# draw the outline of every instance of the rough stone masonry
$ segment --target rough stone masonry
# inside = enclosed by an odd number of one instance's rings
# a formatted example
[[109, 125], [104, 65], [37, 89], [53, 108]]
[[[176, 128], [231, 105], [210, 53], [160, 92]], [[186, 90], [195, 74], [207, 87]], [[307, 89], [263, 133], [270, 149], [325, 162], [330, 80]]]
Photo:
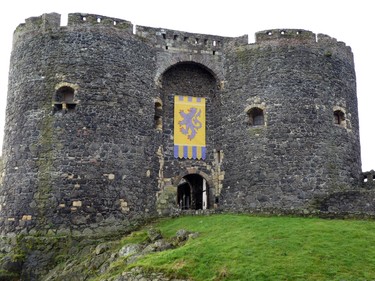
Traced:
[[[74, 233], [93, 234], [104, 231], [116, 231], [136, 221], [160, 215], [224, 211], [247, 212], [362, 214], [375, 215], [374, 172], [361, 173], [361, 165], [356, 84], [353, 56], [350, 47], [328, 36], [298, 29], [276, 29], [257, 32], [255, 43], [249, 44], [247, 35], [233, 38], [142, 26], [135, 27], [128, 21], [99, 15], [75, 13], [69, 15], [67, 26], [60, 26], [60, 14], [53, 13], [29, 18], [15, 29], [10, 65], [0, 196], [0, 227], [2, 235], [17, 233]], [[206, 159], [174, 158], [174, 99], [176, 95], [206, 98]]]

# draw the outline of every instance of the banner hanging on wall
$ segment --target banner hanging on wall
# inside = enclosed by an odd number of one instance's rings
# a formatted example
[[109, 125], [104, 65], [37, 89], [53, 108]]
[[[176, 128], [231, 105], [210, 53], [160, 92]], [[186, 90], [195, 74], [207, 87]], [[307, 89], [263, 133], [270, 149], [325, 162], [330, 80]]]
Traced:
[[205, 98], [200, 97], [180, 96], [176, 95], [174, 98], [174, 158], [197, 159], [205, 159], [206, 155], [205, 126]]

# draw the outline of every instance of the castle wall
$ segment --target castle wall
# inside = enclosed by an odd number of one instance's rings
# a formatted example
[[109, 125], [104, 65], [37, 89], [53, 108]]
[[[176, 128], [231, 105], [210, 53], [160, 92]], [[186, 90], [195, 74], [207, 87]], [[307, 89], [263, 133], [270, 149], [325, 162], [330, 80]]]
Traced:
[[[223, 109], [223, 141], [226, 154], [223, 165], [226, 171], [221, 201], [225, 208], [244, 209], [280, 208], [289, 209], [306, 207], [313, 197], [322, 196], [336, 190], [345, 190], [358, 184], [361, 167], [355, 77], [353, 60], [350, 48], [328, 37], [320, 35], [316, 41], [314, 33], [298, 30], [273, 30], [258, 33], [256, 43], [237, 48], [227, 54], [227, 83], [222, 97]], [[255, 106], [264, 110], [264, 126], [249, 126], [247, 111]], [[334, 112], [337, 107], [345, 113], [345, 120], [339, 125], [334, 123]]]
[[[362, 179], [355, 74], [351, 49], [333, 38], [303, 30], [272, 30], [256, 33], [256, 43], [248, 45], [246, 36], [231, 38], [140, 26], [135, 29], [129, 21], [89, 14], [70, 14], [67, 27], [59, 26], [60, 14], [47, 14], [29, 19], [15, 30], [11, 60], [3, 156], [3, 172], [0, 202], [0, 227], [3, 233], [44, 230], [55, 232], [77, 231], [92, 235], [101, 230], [117, 230], [136, 220], [156, 216], [160, 206], [167, 213], [177, 209], [177, 186], [184, 175], [193, 181], [206, 180], [209, 189], [208, 207], [212, 209], [243, 211], [272, 209], [285, 210], [310, 208], [317, 199], [356, 188]], [[206, 130], [207, 156], [206, 160], [176, 159], [173, 154], [173, 115], [175, 94], [206, 98]], [[334, 196], [328, 202], [338, 202]], [[263, 113], [256, 116], [252, 112]]]

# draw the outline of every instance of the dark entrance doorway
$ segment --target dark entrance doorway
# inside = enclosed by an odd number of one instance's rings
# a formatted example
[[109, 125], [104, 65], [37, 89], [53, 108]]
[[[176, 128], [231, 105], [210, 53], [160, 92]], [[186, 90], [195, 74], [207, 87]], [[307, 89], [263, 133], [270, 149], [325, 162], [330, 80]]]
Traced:
[[180, 209], [185, 210], [191, 209], [192, 210], [209, 209], [208, 202], [208, 186], [206, 180], [201, 176], [197, 174], [190, 174], [183, 177], [179, 184], [177, 188], [177, 201], [179, 205]]

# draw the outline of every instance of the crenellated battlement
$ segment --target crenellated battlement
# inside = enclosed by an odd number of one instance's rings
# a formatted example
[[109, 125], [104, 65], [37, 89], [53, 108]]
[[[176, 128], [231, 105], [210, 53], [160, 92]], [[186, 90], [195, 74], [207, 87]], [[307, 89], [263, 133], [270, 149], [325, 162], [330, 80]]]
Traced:
[[72, 13], [68, 15], [68, 26], [89, 25], [93, 25], [113, 27], [124, 29], [132, 33], [133, 31], [133, 24], [129, 21], [128, 21], [121, 19], [94, 14], [76, 13]]
[[[215, 35], [192, 33], [176, 30], [143, 26], [135, 26], [129, 21], [121, 19], [94, 14], [80, 13], [70, 13], [68, 16], [67, 28], [90, 27], [91, 29], [100, 28], [115, 28], [122, 31], [126, 34], [136, 34], [138, 37], [146, 39], [147, 42], [157, 48], [172, 51], [180, 51], [187, 50], [197, 53], [216, 54], [220, 54], [225, 47], [230, 46], [239, 46], [248, 44], [248, 35], [237, 37], [227, 37]], [[327, 56], [338, 54], [347, 58], [352, 59], [352, 53], [350, 47], [332, 37], [322, 34], [317, 35], [311, 31], [300, 29], [271, 29], [260, 31], [255, 33], [255, 45], [278, 45], [283, 44], [287, 45], [306, 44], [317, 45], [325, 50]], [[50, 13], [35, 17], [30, 17], [17, 27], [15, 34], [15, 40], [25, 32], [31, 31], [31, 32], [55, 30], [67, 27], [60, 27], [61, 15], [56, 13]]]
[[339, 41], [334, 38], [324, 34], [316, 34], [310, 31], [301, 29], [271, 29], [258, 32], [255, 35], [256, 40], [255, 44], [265, 45], [311, 45], [312, 49], [315, 46], [323, 50], [325, 56], [330, 57], [336, 55], [346, 60], [353, 61], [353, 55], [350, 47], [343, 42]]
[[162, 48], [168, 50], [178, 49], [179, 50], [184, 49], [203, 50], [207, 52], [215, 54], [217, 51], [221, 51], [229, 42], [234, 42], [240, 44], [248, 44], [248, 39], [247, 35], [240, 37], [226, 37], [214, 35], [201, 34], [184, 32], [175, 30], [160, 28], [147, 27], [143, 26], [137, 26], [136, 30], [136, 34], [141, 37], [148, 39], [154, 46]]
[[368, 189], [372, 189], [375, 188], [375, 171], [373, 170], [365, 172], [364, 171], [361, 175], [361, 178], [362, 186]]
[[[100, 26], [113, 27], [121, 29], [133, 33], [133, 24], [129, 21], [124, 20], [116, 18], [103, 16], [94, 14], [78, 13], [72, 13], [68, 15], [68, 27], [87, 26]], [[53, 29], [57, 29], [61, 27], [61, 15], [57, 13], [49, 13], [36, 17], [31, 17], [26, 19], [25, 23], [21, 23], [16, 29], [15, 33], [31, 31], [39, 30], [44, 31]]]
[[51, 13], [47, 14], [44, 14], [40, 16], [27, 18], [24, 23], [19, 24], [19, 25], [15, 31], [15, 33], [18, 32], [32, 30], [38, 30], [38, 29], [42, 30], [55, 29], [60, 27], [61, 15], [57, 13]]
[[257, 32], [255, 36], [256, 38], [256, 43], [269, 42], [277, 40], [291, 40], [308, 43], [312, 43], [315, 42], [315, 35], [313, 32], [305, 30], [297, 29], [273, 29], [269, 30], [266, 30]]
[[[140, 37], [145, 39], [155, 47], [167, 50], [181, 50], [185, 49], [198, 51], [201, 53], [207, 53], [218, 54], [227, 44], [244, 45], [248, 44], [248, 35], [237, 37], [226, 37], [214, 35], [192, 33], [169, 29], [144, 26], [135, 26], [129, 21], [121, 19], [94, 14], [80, 13], [69, 13], [67, 27], [70, 28], [82, 27], [99, 28], [107, 27], [112, 28], [117, 28], [129, 34], [135, 34]], [[60, 28], [61, 15], [56, 13], [51, 13], [36, 17], [26, 18], [25, 23], [20, 24], [17, 28], [15, 34], [15, 38], [28, 31], [46, 31]]]
[[279, 41], [291, 42], [310, 43], [317, 43], [323, 45], [337, 46], [338, 47], [351, 49], [345, 43], [337, 40], [337, 39], [324, 34], [316, 34], [310, 31], [301, 29], [272, 29], [256, 32], [255, 36], [257, 44], [266, 43], [266, 42], [273, 43]]

